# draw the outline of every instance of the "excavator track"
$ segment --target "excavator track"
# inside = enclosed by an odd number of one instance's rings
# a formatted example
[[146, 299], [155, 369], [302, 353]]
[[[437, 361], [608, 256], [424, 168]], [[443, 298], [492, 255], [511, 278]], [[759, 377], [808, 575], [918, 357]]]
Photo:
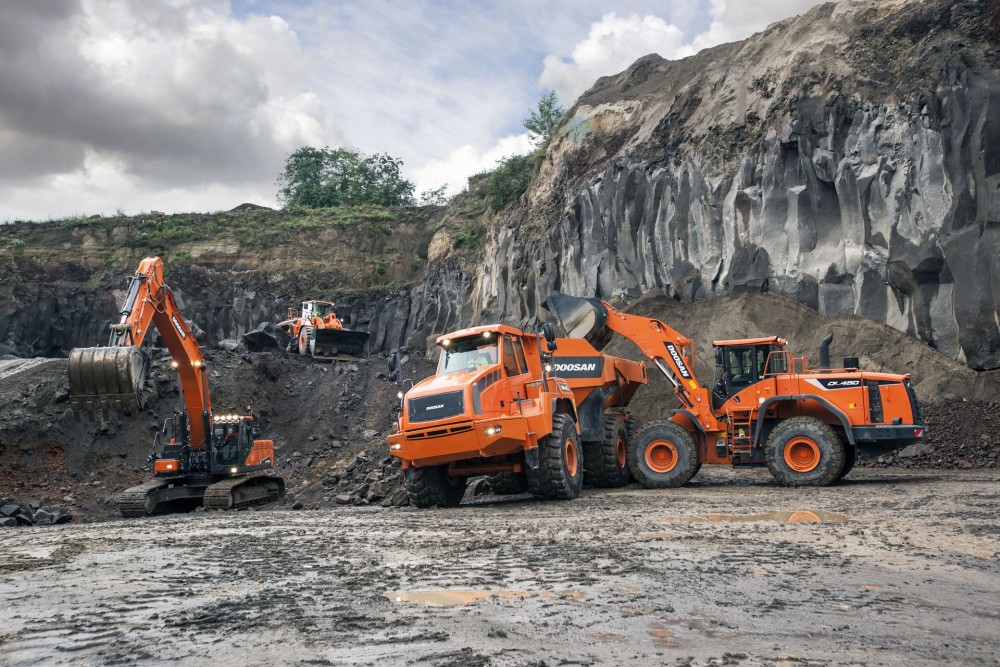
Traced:
[[119, 499], [118, 504], [121, 515], [125, 518], [132, 518], [148, 516], [156, 512], [157, 501], [156, 497], [157, 492], [168, 487], [170, 481], [162, 480], [155, 480], [124, 490]]
[[239, 509], [280, 500], [285, 494], [285, 481], [280, 477], [268, 474], [257, 474], [224, 480], [213, 484], [206, 488], [203, 500], [203, 505], [206, 510], [213, 509], [221, 510], [232, 509]]

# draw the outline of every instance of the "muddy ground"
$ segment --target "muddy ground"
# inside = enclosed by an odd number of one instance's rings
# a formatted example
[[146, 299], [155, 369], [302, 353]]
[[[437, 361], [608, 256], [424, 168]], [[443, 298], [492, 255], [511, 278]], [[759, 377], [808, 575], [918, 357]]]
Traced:
[[485, 497], [451, 511], [349, 506], [322, 510], [207, 513], [0, 532], [0, 664], [128, 664], [139, 663], [445, 665], [992, 665], [1000, 663], [1000, 470], [938, 471], [857, 470], [843, 486], [799, 491], [775, 486], [765, 472], [705, 469], [690, 487], [654, 492], [636, 488], [589, 491], [573, 502], [538, 502], [518, 497]]

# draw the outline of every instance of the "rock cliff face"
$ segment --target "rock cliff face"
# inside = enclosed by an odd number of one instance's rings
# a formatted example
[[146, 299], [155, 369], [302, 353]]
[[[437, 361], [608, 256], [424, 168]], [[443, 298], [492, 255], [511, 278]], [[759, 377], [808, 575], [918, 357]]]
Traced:
[[978, 369], [1000, 366], [1000, 2], [891, 1], [824, 4], [802, 16], [778, 23], [744, 42], [720, 46], [679, 62], [647, 56], [619, 76], [602, 79], [578, 101], [552, 143], [525, 205], [500, 221], [489, 233], [484, 271], [473, 288], [473, 311], [514, 320], [531, 320], [549, 290], [630, 300], [655, 287], [684, 302], [749, 291], [780, 292], [825, 314], [853, 313], [887, 323]]

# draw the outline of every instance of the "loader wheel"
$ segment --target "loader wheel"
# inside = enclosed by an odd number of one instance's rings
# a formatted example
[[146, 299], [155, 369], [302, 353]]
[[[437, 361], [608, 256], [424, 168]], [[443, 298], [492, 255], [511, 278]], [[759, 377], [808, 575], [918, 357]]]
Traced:
[[629, 436], [625, 420], [618, 416], [607, 416], [605, 420], [604, 439], [598, 442], [587, 442], [583, 444], [586, 480], [592, 485], [601, 488], [611, 488], [624, 486], [630, 479], [630, 473], [627, 463], [627, 451]]
[[310, 347], [309, 343], [312, 336], [312, 327], [303, 326], [300, 329], [298, 340], [298, 353], [304, 356], [310, 353]]
[[844, 445], [845, 455], [845, 462], [843, 470], [838, 476], [838, 481], [844, 478], [851, 470], [854, 466], [857, 460], [857, 447], [850, 445]]
[[529, 491], [537, 498], [552, 500], [571, 500], [578, 496], [582, 488], [584, 465], [579, 437], [574, 422], [570, 416], [563, 414], [553, 415], [553, 429], [551, 434], [541, 439], [538, 446], [539, 466], [534, 470], [527, 468], [526, 473]]
[[528, 491], [528, 483], [524, 473], [506, 472], [501, 472], [489, 476], [487, 481], [491, 492], [498, 495], [509, 495], [525, 493]]
[[826, 486], [837, 480], [845, 468], [845, 448], [831, 427], [815, 417], [794, 417], [781, 422], [771, 433], [765, 445], [765, 459], [772, 475], [782, 486]]
[[670, 420], [661, 420], [648, 423], [639, 430], [628, 449], [628, 461], [633, 477], [647, 488], [671, 488], [683, 486], [696, 474], [700, 466], [697, 447], [690, 433], [680, 425]]
[[447, 507], [453, 507], [459, 505], [465, 492], [466, 482], [466, 477], [448, 477], [446, 465], [425, 467], [411, 467], [403, 470], [404, 485], [411, 504], [419, 508], [426, 508], [434, 506]]

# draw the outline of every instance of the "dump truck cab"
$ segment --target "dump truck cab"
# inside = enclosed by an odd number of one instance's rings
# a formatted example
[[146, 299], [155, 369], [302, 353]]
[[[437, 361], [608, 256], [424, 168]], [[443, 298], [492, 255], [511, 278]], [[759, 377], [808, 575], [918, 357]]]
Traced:
[[573, 393], [565, 383], [558, 382], [544, 371], [542, 358], [548, 351], [540, 349], [539, 337], [505, 325], [490, 325], [466, 329], [438, 338], [436, 342], [440, 350], [436, 374], [415, 385], [404, 397], [398, 425], [400, 431], [389, 438], [391, 453], [402, 459], [404, 468], [448, 464], [453, 475], [521, 470], [522, 463], [513, 459], [527, 450], [536, 450], [539, 439], [550, 433], [552, 414], [568, 414], [575, 421], [576, 408]]

